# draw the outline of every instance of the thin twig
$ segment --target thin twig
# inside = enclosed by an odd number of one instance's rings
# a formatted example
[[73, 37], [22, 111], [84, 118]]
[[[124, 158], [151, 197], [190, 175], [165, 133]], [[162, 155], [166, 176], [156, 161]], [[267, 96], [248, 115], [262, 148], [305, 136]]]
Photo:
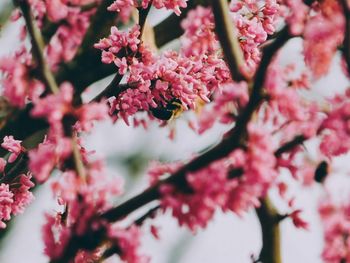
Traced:
[[275, 157], [279, 157], [285, 152], [287, 152], [293, 149], [295, 146], [300, 145], [306, 140], [306, 137], [303, 135], [297, 135], [290, 141], [286, 143], [276, 151], [275, 155], [277, 156]]
[[225, 57], [231, 73], [232, 79], [237, 81], [246, 80], [244, 76], [241, 71], [244, 65], [244, 59], [243, 55], [237, 36], [237, 31], [232, 22], [232, 20], [229, 14], [229, 9], [228, 5], [227, 0], [212, 0], [211, 3], [214, 15], [215, 21], [215, 26], [216, 32], [220, 41], [221, 46], [224, 52]]
[[157, 205], [157, 206], [153, 208], [148, 211], [143, 215], [136, 220], [134, 221], [134, 225], [141, 226], [145, 221], [146, 220], [149, 218], [153, 217], [157, 211], [160, 207], [160, 205]]
[[117, 85], [117, 87], [115, 87], [112, 89], [109, 84], [103, 91], [93, 98], [90, 102], [96, 102], [100, 101], [104, 98], [108, 98], [112, 96], [117, 97], [123, 92], [129, 89], [132, 89], [137, 87], [140, 83], [141, 82], [129, 82], [131, 83], [126, 83]]
[[80, 177], [84, 180], [86, 180], [86, 173], [82, 158], [78, 145], [77, 138], [77, 136], [73, 134], [72, 137], [72, 146], [73, 154], [75, 169], [79, 177]]
[[[92, 101], [96, 101], [98, 102], [102, 100], [104, 98], [108, 98], [112, 96], [116, 96], [120, 94], [120, 93], [125, 90], [119, 89], [117, 88], [118, 84], [119, 84], [123, 77], [122, 75], [118, 74], [116, 74], [113, 79], [104, 90], [100, 93], [94, 98], [93, 97]], [[126, 88], [125, 86], [122, 87]]]
[[151, 1], [146, 9], [140, 8], [138, 8], [139, 18], [138, 25], [139, 23], [140, 29], [140, 39], [142, 39], [142, 37], [144, 30], [147, 18], [147, 17], [152, 6], [152, 2], [154, 1]]
[[52, 93], [57, 93], [59, 89], [50, 69], [44, 58], [44, 41], [40, 31], [35, 22], [31, 12], [30, 7], [27, 0], [14, 0], [14, 3], [19, 6], [21, 10], [27, 26], [28, 32], [31, 38], [32, 48], [32, 52], [37, 64], [42, 79], [45, 85], [50, 89]]

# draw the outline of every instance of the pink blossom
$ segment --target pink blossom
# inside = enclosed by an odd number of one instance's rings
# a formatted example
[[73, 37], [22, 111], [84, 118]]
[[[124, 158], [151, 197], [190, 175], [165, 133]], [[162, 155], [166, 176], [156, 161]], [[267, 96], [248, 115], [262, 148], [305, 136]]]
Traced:
[[34, 198], [33, 194], [29, 190], [34, 187], [34, 183], [31, 180], [31, 174], [23, 174], [18, 177], [20, 177], [19, 184], [20, 182], [20, 187], [19, 187], [12, 189], [13, 194], [14, 194], [12, 206], [12, 211], [13, 215], [16, 215], [24, 212], [25, 208], [34, 200]]
[[7, 163], [5, 159], [4, 158], [0, 158], [0, 171], [1, 173], [4, 172], [5, 167]]
[[9, 101], [13, 105], [22, 108], [26, 103], [28, 99], [35, 100], [41, 95], [44, 90], [44, 86], [39, 80], [30, 77], [30, 71], [32, 67], [31, 62], [31, 57], [24, 48], [18, 52], [12, 57], [6, 57], [0, 58], [0, 71], [5, 74], [1, 77], [1, 82], [4, 88], [4, 95]]
[[56, 259], [60, 257], [64, 251], [65, 248], [69, 240], [70, 236], [70, 230], [60, 224], [60, 218], [56, 217], [46, 214], [46, 222], [42, 229], [42, 234], [45, 245], [44, 253], [52, 259]]
[[298, 1], [292, 0], [285, 0], [284, 3], [288, 8], [289, 10], [286, 20], [289, 25], [290, 32], [294, 35], [298, 35], [302, 33], [304, 29], [309, 9], [305, 3], [301, 0], [296, 0]]
[[210, 8], [205, 8], [199, 5], [197, 8], [188, 12], [186, 19], [182, 20], [181, 27], [185, 30], [184, 34], [181, 38], [181, 50], [185, 56], [200, 56], [214, 53], [219, 47], [219, 45], [214, 32], [214, 18]]
[[46, 141], [38, 145], [40, 146], [36, 149], [32, 149], [34, 150], [29, 151], [29, 160], [30, 158], [29, 167], [30, 169], [33, 173], [34, 178], [39, 182], [45, 182], [54, 168], [58, 161], [58, 157], [55, 152], [55, 146], [52, 142]]
[[32, 193], [29, 190], [35, 186], [31, 180], [30, 181], [31, 177], [30, 173], [26, 174], [22, 174], [16, 177], [9, 184], [5, 183], [1, 183], [0, 188], [0, 228], [6, 228], [4, 221], [9, 221], [12, 215], [17, 215], [24, 212], [24, 209], [31, 203], [34, 198]]
[[229, 83], [221, 86], [221, 89], [216, 92], [213, 96], [214, 98], [212, 107], [208, 107], [204, 108], [200, 113], [199, 111], [198, 130], [199, 134], [200, 134], [211, 128], [214, 124], [217, 121], [223, 124], [231, 124], [235, 121], [235, 117], [241, 108], [245, 106], [248, 101], [248, 94], [247, 83], [243, 82], [237, 84], [235, 83]]
[[68, 6], [63, 2], [67, 2], [66, 1], [58, 0], [46, 0], [46, 6], [49, 19], [53, 21], [54, 22], [58, 22], [58, 21], [66, 18], [68, 14]]
[[10, 191], [9, 186], [10, 185], [2, 183], [0, 186], [0, 228], [5, 228], [6, 226], [6, 224], [2, 221], [6, 221], [10, 220], [11, 216], [12, 206], [13, 202], [13, 198], [14, 194]]
[[104, 103], [90, 103], [84, 105], [78, 109], [76, 110], [75, 115], [76, 113], [78, 119], [78, 123], [75, 126], [77, 130], [81, 131], [90, 132], [93, 127], [93, 123], [96, 121], [101, 121], [107, 119], [108, 115], [108, 106]]
[[300, 213], [302, 213], [302, 211], [300, 210], [296, 210], [294, 211], [289, 215], [292, 219], [294, 225], [298, 228], [308, 229], [308, 223], [301, 218]]
[[319, 207], [319, 211], [323, 225], [324, 229], [324, 238], [325, 242], [323, 250], [322, 255], [324, 262], [329, 263], [333, 263], [340, 262], [344, 259], [347, 263], [350, 259], [349, 241], [350, 225], [349, 220], [350, 216], [349, 211], [349, 205], [336, 203], [328, 198], [321, 202]]
[[[95, 8], [87, 11], [82, 11], [77, 7], [69, 7], [67, 2], [62, 0], [51, 0], [51, 2], [56, 2], [60, 7], [50, 4], [48, 10], [49, 17], [55, 22], [64, 19], [64, 23], [59, 26], [46, 48], [46, 52], [49, 64], [53, 70], [57, 70], [60, 62], [68, 62], [73, 59], [79, 48], [82, 42], [90, 23], [91, 16], [95, 13]], [[75, 5], [84, 5], [84, 1], [79, 3]]]
[[34, 108], [32, 109], [31, 114], [33, 117], [42, 118], [46, 118], [50, 125], [54, 134], [61, 134], [63, 131], [62, 120], [65, 115], [73, 111], [71, 103], [73, 98], [73, 87], [68, 83], [62, 83], [58, 94], [51, 94], [43, 98], [38, 100], [35, 104]]
[[[214, 162], [208, 166], [196, 172], [186, 174], [187, 187], [178, 189], [176, 185], [163, 185], [160, 190], [162, 195], [161, 204], [164, 210], [171, 209], [173, 215], [178, 221], [180, 225], [185, 225], [195, 232], [199, 228], [204, 228], [212, 218], [216, 210], [220, 208], [224, 211], [231, 211], [240, 214], [252, 207], [256, 207], [260, 205], [259, 198], [264, 197], [268, 189], [274, 182], [277, 176], [275, 168], [276, 162], [273, 145], [266, 134], [260, 129], [254, 126], [249, 126], [249, 138], [248, 149], [244, 151], [240, 149], [235, 151], [227, 158]], [[150, 169], [150, 173], [152, 180], [165, 174], [171, 174], [177, 171], [179, 164], [167, 165], [163, 166], [154, 166]]]
[[114, 11], [119, 12], [122, 22], [126, 23], [129, 19], [133, 8], [138, 7], [147, 8], [151, 2], [153, 6], [158, 9], [164, 8], [172, 10], [178, 15], [182, 14], [180, 8], [186, 8], [187, 6], [187, 0], [152, 0], [154, 1], [148, 0], [144, 0], [140, 1], [134, 0], [115, 0], [108, 8], [109, 11]]
[[243, 1], [239, 4], [232, 0], [233, 5], [231, 9], [232, 13], [232, 18], [235, 23], [238, 32], [238, 37], [240, 41], [240, 45], [244, 54], [246, 64], [245, 66], [250, 74], [255, 71], [256, 67], [260, 61], [261, 52], [260, 51], [259, 46], [267, 40], [267, 36], [273, 34], [275, 31], [275, 25], [279, 17], [278, 14], [280, 7], [276, 0], [266, 1], [265, 6], [261, 7], [261, 1]]
[[334, 108], [329, 112], [327, 117], [322, 123], [320, 129], [325, 132], [320, 146], [321, 151], [327, 156], [335, 156], [346, 153], [350, 148], [350, 143], [349, 136], [350, 132], [349, 121], [348, 121], [350, 114], [350, 104], [348, 100], [349, 93], [344, 96], [340, 96], [336, 97], [331, 100]]
[[11, 154], [8, 160], [9, 163], [11, 163], [15, 161], [20, 153], [23, 151], [21, 144], [22, 141], [18, 140], [15, 140], [13, 136], [5, 136], [1, 145], [1, 147], [11, 152]]
[[337, 47], [342, 43], [343, 39], [345, 22], [342, 9], [341, 8], [337, 1], [324, 1], [321, 5], [321, 11], [311, 18], [310, 18], [305, 27], [304, 37], [305, 41], [303, 42], [304, 48], [305, 61], [307, 65], [311, 70], [315, 78], [319, 78], [327, 73], [331, 64], [332, 59], [337, 51]]
[[145, 263], [150, 262], [149, 257], [140, 254], [139, 250], [141, 233], [139, 228], [133, 225], [127, 229], [120, 228], [117, 224], [111, 226], [108, 230], [108, 237], [115, 241], [116, 245], [120, 250], [119, 254], [121, 259], [126, 262], [131, 263]]

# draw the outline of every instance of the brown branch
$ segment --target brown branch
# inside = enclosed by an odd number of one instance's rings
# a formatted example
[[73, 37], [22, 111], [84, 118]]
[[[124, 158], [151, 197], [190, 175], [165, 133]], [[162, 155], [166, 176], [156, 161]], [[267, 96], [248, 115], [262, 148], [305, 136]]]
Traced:
[[77, 135], [73, 134], [72, 137], [71, 144], [72, 142], [72, 150], [75, 169], [77, 173], [77, 175], [83, 179], [84, 180], [86, 180], [87, 174], [86, 176], [86, 172], [82, 158], [79, 147]]
[[214, 15], [216, 32], [220, 41], [221, 46], [224, 52], [225, 57], [231, 73], [232, 79], [236, 81], [246, 80], [241, 71], [244, 65], [244, 59], [240, 45], [237, 36], [236, 28], [234, 26], [231, 18], [229, 14], [229, 9], [228, 5], [227, 0], [212, 0], [211, 3]]
[[27, 0], [14, 0], [15, 5], [16, 5], [20, 8], [26, 23], [27, 28], [29, 34], [31, 38], [33, 56], [36, 62], [42, 79], [46, 87], [50, 89], [52, 93], [58, 92], [58, 87], [48, 65], [45, 60], [44, 55], [44, 41], [40, 31], [35, 22], [31, 12], [30, 7]]
[[136, 220], [134, 221], [134, 225], [140, 226], [143, 225], [144, 222], [148, 219], [154, 217], [155, 213], [157, 212], [160, 207], [158, 204], [157, 206], [156, 206], [148, 211], [143, 215]]
[[140, 8], [138, 8], [138, 13], [139, 19], [138, 23], [140, 27], [140, 34], [139, 38], [142, 39], [143, 31], [144, 33], [144, 28], [146, 23], [147, 17], [152, 6], [152, 1], [151, 1], [146, 9]]
[[129, 82], [131, 83], [120, 84], [116, 86], [109, 84], [104, 90], [91, 100], [91, 102], [97, 101], [98, 102], [102, 100], [104, 98], [108, 98], [113, 96], [118, 97], [120, 94], [128, 89], [132, 89], [137, 87], [139, 83], [140, 82]]
[[279, 157], [285, 152], [287, 152], [293, 149], [295, 146], [300, 145], [306, 140], [305, 136], [301, 135], [297, 135], [290, 141], [286, 143], [275, 152], [275, 156], [278, 157]]
[[262, 234], [262, 248], [260, 253], [258, 262], [269, 263], [282, 263], [281, 255], [280, 240], [279, 215], [278, 213], [267, 197], [261, 201], [261, 206], [255, 209], [261, 226]]
[[235, 127], [230, 131], [228, 133], [219, 144], [210, 150], [199, 156], [181, 168], [175, 173], [166, 179], [159, 182], [148, 189], [102, 215], [102, 216], [110, 221], [115, 221], [119, 219], [148, 203], [159, 198], [160, 196], [159, 189], [162, 184], [172, 184], [176, 186], [186, 185], [186, 181], [185, 177], [186, 173], [197, 171], [213, 162], [226, 156], [235, 149], [239, 148], [242, 144], [241, 142], [244, 138], [247, 124], [250, 120], [254, 112], [259, 106], [263, 99], [262, 92], [263, 85], [267, 68], [273, 56], [284, 44], [289, 38], [288, 29], [284, 28], [281, 33], [271, 45], [264, 49], [261, 63], [257, 71], [254, 82], [252, 93], [249, 101], [245, 109], [238, 117]]
[[112, 96], [117, 96], [122, 92], [129, 88], [129, 86], [125, 85], [124, 86], [118, 85], [120, 82], [122, 80], [123, 76], [117, 73], [114, 77], [113, 79], [104, 90], [91, 100], [99, 102], [104, 98], [108, 98]]

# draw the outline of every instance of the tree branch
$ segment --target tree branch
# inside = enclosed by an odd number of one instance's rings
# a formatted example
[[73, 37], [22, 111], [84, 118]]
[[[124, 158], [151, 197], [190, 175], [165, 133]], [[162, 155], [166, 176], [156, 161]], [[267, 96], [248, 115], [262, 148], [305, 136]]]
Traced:
[[240, 45], [237, 36], [236, 29], [233, 24], [231, 18], [229, 14], [229, 10], [227, 0], [212, 0], [211, 3], [214, 15], [216, 32], [220, 41], [221, 46], [224, 52], [225, 58], [230, 70], [231, 74], [233, 80], [239, 81], [247, 79], [242, 75], [241, 71], [244, 65], [244, 59]]
[[[139, 83], [140, 82], [133, 82], [122, 84], [120, 84], [116, 86], [115, 85], [112, 81], [103, 91], [91, 100], [91, 102], [96, 101], [100, 101], [104, 98], [107, 98], [113, 96], [117, 97], [123, 92], [130, 88], [136, 88]], [[114, 76], [117, 77], [118, 75]]]
[[301, 135], [298, 135], [294, 137], [295, 138], [285, 144], [276, 151], [275, 154], [276, 157], [280, 157], [284, 152], [287, 152], [291, 150], [296, 146], [301, 144], [306, 140], [305, 136]]
[[31, 13], [30, 7], [26, 0], [14, 0], [15, 4], [18, 5], [21, 10], [27, 26], [28, 32], [31, 38], [33, 56], [38, 65], [37, 65], [40, 72], [41, 77], [46, 87], [50, 89], [52, 93], [58, 92], [58, 87], [49, 67], [46, 62], [44, 56], [44, 42], [43, 38], [39, 29], [36, 25], [33, 17]]
[[261, 201], [261, 206], [255, 209], [260, 222], [262, 231], [262, 244], [263, 242], [261, 253], [260, 253], [258, 262], [269, 263], [282, 263], [281, 254], [280, 242], [280, 238], [279, 219], [278, 221], [279, 214], [271, 203], [267, 197]]
[[219, 144], [207, 152], [199, 156], [181, 168], [175, 173], [166, 179], [159, 182], [148, 189], [102, 215], [102, 216], [110, 221], [115, 221], [119, 219], [148, 203], [159, 198], [160, 196], [159, 189], [162, 184], [171, 184], [177, 186], [186, 185], [186, 180], [185, 175], [190, 172], [195, 172], [215, 161], [220, 159], [226, 156], [234, 150], [242, 146], [241, 142], [244, 138], [247, 123], [249, 122], [254, 112], [259, 106], [263, 99], [262, 90], [265, 78], [264, 74], [266, 74], [267, 68], [273, 56], [283, 45], [289, 38], [288, 29], [284, 28], [273, 43], [267, 47], [264, 51], [261, 63], [257, 71], [254, 82], [252, 93], [249, 101], [245, 109], [238, 117], [235, 127], [231, 130], [228, 133]]

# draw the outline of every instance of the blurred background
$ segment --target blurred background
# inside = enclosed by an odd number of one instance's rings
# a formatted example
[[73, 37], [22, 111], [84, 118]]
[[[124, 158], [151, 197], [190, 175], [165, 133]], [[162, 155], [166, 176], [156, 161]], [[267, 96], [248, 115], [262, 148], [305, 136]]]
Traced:
[[[91, 135], [85, 137], [88, 150], [96, 150], [97, 155], [106, 158], [110, 174], [125, 177], [125, 199], [141, 191], [149, 184], [145, 172], [149, 160], [159, 160], [163, 161], [184, 160], [218, 142], [228, 127], [217, 125], [210, 131], [201, 136], [196, 135], [188, 126], [186, 120], [188, 116], [185, 114], [171, 125], [176, 125], [176, 135], [173, 141], [169, 140], [169, 128], [160, 128], [157, 124], [151, 125], [148, 129], [128, 127], [121, 120], [114, 125], [109, 122], [99, 123]], [[155, 263], [210, 263], [214, 262], [227, 263], [252, 263], [251, 255], [258, 256], [261, 246], [261, 235], [260, 226], [254, 211], [252, 210], [240, 217], [231, 213], [224, 214], [218, 211], [214, 219], [206, 229], [193, 234], [188, 230], [178, 226], [176, 221], [168, 214], [162, 215], [144, 225], [143, 251], [150, 256]], [[38, 188], [35, 193], [35, 201], [27, 208], [25, 213], [14, 218], [7, 231], [0, 233], [0, 263], [44, 263], [49, 261], [43, 254], [43, 246], [41, 238], [41, 228], [44, 222], [44, 212], [55, 212], [58, 208], [50, 192], [49, 182]], [[323, 190], [317, 185], [307, 188], [292, 184], [292, 191], [296, 197], [296, 206], [304, 209], [303, 218], [310, 224], [309, 231], [296, 229], [288, 219], [281, 223], [283, 263], [303, 262], [314, 263], [322, 262], [320, 256], [323, 244], [323, 232], [317, 210], [318, 201], [324, 196]], [[19, 44], [18, 37], [19, 23], [6, 23], [13, 7], [8, 0], [0, 0], [0, 56], [11, 54]], [[313, 96], [330, 96], [348, 85], [347, 80], [342, 76], [339, 66], [339, 57], [336, 57], [330, 75], [316, 82]], [[346, 172], [350, 165], [346, 161], [347, 155], [337, 159], [332, 166], [334, 180], [328, 185], [341, 198], [349, 198], [349, 180]], [[298, 62], [303, 67], [300, 53], [302, 48], [300, 39], [292, 39], [283, 50], [282, 63]], [[154, 26], [170, 13], [152, 10], [148, 21]], [[97, 94], [111, 79], [104, 79], [90, 88], [87, 97]], [[160, 228], [160, 241], [149, 234], [150, 223]], [[277, 207], [283, 211], [284, 205], [278, 202], [276, 193], [272, 192], [271, 196]], [[317, 154], [311, 141], [306, 145], [311, 157]], [[164, 48], [176, 47], [177, 42], [175, 41]], [[123, 201], [119, 199], [116, 203]]]

